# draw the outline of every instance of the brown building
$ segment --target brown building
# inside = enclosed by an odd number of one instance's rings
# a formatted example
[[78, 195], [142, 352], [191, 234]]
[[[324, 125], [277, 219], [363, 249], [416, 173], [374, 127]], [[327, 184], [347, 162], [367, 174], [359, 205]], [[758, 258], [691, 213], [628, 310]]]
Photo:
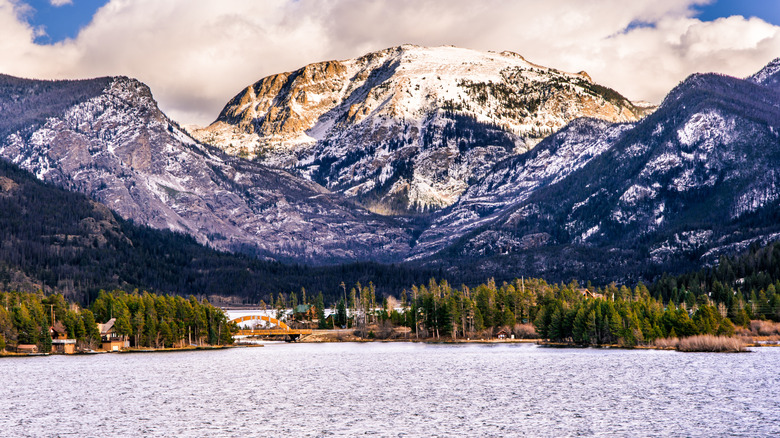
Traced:
[[577, 289], [579, 293], [583, 295], [586, 298], [604, 298], [604, 295], [597, 293], [585, 288], [579, 288], [581, 289]]
[[18, 344], [16, 350], [19, 353], [28, 353], [26, 354], [34, 353], [38, 353], [38, 349], [37, 345], [31, 344]]
[[52, 346], [51, 353], [70, 354], [75, 354], [76, 340], [74, 339], [68, 339], [67, 331], [63, 324], [59, 321], [56, 321], [54, 325], [50, 329], [52, 341]]
[[102, 349], [108, 351], [118, 351], [125, 348], [129, 348], [129, 340], [127, 340], [125, 336], [122, 336], [116, 333], [114, 325], [117, 318], [112, 318], [104, 324], [97, 324], [101, 335]]
[[292, 320], [299, 323], [298, 326], [303, 327], [316, 328], [316, 324], [320, 323], [319, 322], [318, 317], [318, 312], [316, 307], [310, 304], [303, 304], [296, 306], [293, 310]]

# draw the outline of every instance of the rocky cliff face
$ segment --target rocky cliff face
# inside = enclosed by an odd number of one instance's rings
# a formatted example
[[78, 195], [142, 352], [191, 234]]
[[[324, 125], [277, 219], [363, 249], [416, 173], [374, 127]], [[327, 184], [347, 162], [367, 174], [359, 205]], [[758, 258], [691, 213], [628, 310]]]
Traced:
[[615, 91], [593, 83], [586, 73], [570, 74], [533, 64], [514, 53], [481, 52], [451, 47], [400, 46], [349, 60], [312, 64], [294, 72], [269, 76], [246, 88], [226, 105], [216, 122], [207, 128], [193, 131], [194, 136], [236, 155], [255, 159], [268, 165], [288, 169], [385, 213], [438, 209], [455, 203], [471, 182], [483, 177], [496, 162], [530, 149], [541, 139], [581, 116], [616, 122], [637, 121], [649, 109], [636, 107]]
[[[404, 229], [350, 203], [315, 184], [295, 177], [284, 171], [229, 157], [200, 145], [160, 112], [147, 86], [134, 80], [119, 77], [99, 80], [100, 88], [77, 83], [78, 88], [90, 88], [92, 93], [73, 103], [61, 104], [59, 88], [73, 86], [73, 82], [28, 82], [19, 84], [15, 78], [4, 78], [27, 94], [43, 93], [42, 97], [26, 102], [24, 113], [39, 114], [41, 107], [58, 109], [45, 112], [46, 117], [26, 120], [8, 126], [0, 144], [0, 155], [43, 179], [86, 194], [103, 203], [126, 219], [156, 228], [173, 230], [193, 235], [202, 243], [225, 250], [245, 252], [278, 259], [291, 259], [314, 263], [355, 260], [393, 260], [408, 250], [411, 237]], [[0, 96], [0, 108], [18, 110], [10, 104], [18, 99], [10, 92]]]

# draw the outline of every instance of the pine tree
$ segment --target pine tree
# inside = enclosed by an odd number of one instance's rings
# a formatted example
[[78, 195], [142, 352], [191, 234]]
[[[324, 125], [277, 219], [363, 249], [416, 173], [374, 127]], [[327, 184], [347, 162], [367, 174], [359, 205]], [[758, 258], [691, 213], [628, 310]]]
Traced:
[[85, 330], [85, 334], [84, 339], [89, 348], [95, 348], [100, 341], [100, 333], [97, 327], [93, 312], [88, 309], [83, 309], [81, 312], [81, 316]]
[[52, 351], [52, 340], [50, 331], [47, 326], [42, 326], [40, 333], [40, 347], [41, 347], [40, 351], [44, 353], [48, 353]]

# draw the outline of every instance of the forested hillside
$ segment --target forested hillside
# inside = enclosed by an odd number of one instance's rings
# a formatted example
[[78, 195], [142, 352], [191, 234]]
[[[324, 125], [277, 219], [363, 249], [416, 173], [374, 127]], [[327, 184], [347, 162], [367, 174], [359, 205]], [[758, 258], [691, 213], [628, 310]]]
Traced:
[[728, 315], [735, 323], [742, 324], [748, 319], [768, 319], [780, 322], [780, 243], [774, 243], [767, 246], [753, 244], [746, 253], [732, 257], [721, 257], [717, 266], [712, 267], [674, 277], [664, 275], [651, 288], [654, 296], [668, 302], [692, 304], [704, 296], [723, 304], [728, 308]]
[[2, 101], [0, 108], [0, 139], [18, 130], [27, 133], [46, 122], [47, 118], [58, 115], [70, 107], [100, 94], [108, 83], [110, 78], [104, 78], [89, 80], [65, 81], [47, 81], [26, 79], [0, 74], [0, 97]]
[[339, 292], [342, 280], [349, 283], [374, 281], [380, 293], [400, 289], [416, 282], [424, 282], [435, 273], [388, 265], [361, 263], [318, 268], [261, 261], [250, 257], [220, 252], [200, 245], [190, 236], [135, 225], [120, 218], [106, 207], [80, 194], [66, 191], [41, 182], [28, 173], [0, 159], [0, 290], [60, 292], [70, 299], [84, 303], [94, 301], [100, 289], [136, 289], [183, 295], [231, 297], [236, 302], [270, 301], [272, 293], [298, 291], [303, 287], [314, 293], [321, 290], [328, 299]]

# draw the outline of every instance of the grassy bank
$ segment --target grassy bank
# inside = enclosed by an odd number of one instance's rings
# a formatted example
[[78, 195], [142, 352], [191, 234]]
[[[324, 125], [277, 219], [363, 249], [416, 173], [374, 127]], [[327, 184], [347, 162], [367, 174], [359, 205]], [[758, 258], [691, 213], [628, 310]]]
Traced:
[[665, 338], [655, 340], [653, 344], [656, 348], [665, 349], [674, 349], [685, 352], [742, 352], [747, 351], [746, 345], [740, 338], [734, 337], [707, 335], [699, 335], [683, 338]]

